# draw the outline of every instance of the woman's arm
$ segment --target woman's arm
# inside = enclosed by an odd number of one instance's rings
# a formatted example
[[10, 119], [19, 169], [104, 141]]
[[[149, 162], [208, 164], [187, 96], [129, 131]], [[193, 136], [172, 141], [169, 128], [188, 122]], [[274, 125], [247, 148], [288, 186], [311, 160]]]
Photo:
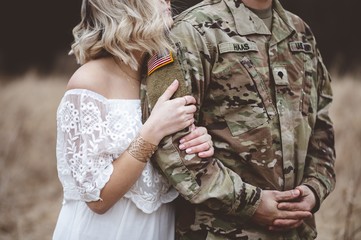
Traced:
[[[108, 210], [130, 189], [140, 176], [148, 159], [154, 149], [144, 149], [144, 145], [151, 146], [156, 146], [160, 141], [165, 136], [190, 126], [194, 122], [193, 114], [196, 110], [195, 104], [195, 100], [192, 96], [187, 96], [170, 100], [171, 97], [178, 88], [178, 81], [174, 81], [159, 99], [152, 113], [148, 119], [144, 124], [140, 132], [140, 137], [142, 138], [141, 145], [135, 146], [133, 141], [130, 147], [139, 154], [132, 154], [128, 151], [124, 151], [117, 159], [113, 161], [113, 172], [109, 180], [101, 191], [100, 200], [87, 203], [89, 208], [93, 211], [99, 214], [103, 214]], [[205, 128], [195, 128], [190, 135], [186, 137], [183, 144], [196, 153], [201, 151], [201, 155], [209, 156], [213, 154], [211, 146], [212, 142]]]

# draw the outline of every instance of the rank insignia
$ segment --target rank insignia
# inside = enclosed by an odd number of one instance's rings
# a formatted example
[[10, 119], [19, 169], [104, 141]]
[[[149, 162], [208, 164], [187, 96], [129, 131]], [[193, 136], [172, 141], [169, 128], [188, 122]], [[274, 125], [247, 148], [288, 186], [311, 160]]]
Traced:
[[274, 80], [276, 85], [280, 86], [283, 85], [289, 85], [288, 76], [287, 71], [285, 67], [274, 67], [273, 70], [273, 74]]

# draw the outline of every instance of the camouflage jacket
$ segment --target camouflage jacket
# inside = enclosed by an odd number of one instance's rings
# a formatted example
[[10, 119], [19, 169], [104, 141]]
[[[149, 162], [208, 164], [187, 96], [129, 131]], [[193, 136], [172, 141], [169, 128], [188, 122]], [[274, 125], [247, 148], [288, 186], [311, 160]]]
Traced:
[[297, 16], [284, 10], [278, 1], [274, 0], [272, 33], [259, 18], [238, 0], [206, 0], [178, 15], [171, 34], [177, 53], [152, 69], [148, 69], [149, 75], [143, 83], [144, 118], [148, 115], [156, 100], [167, 86], [176, 78], [181, 81], [181, 89], [177, 92], [177, 96], [189, 93], [196, 97], [198, 106], [196, 117], [197, 125], [206, 126], [213, 139], [216, 154], [210, 159], [200, 159], [194, 155], [189, 156], [178, 149], [178, 141], [187, 131], [182, 131], [167, 137], [163, 140], [153, 159], [182, 197], [178, 200], [177, 233], [179, 239], [312, 239], [316, 237], [316, 232], [314, 218], [308, 220], [298, 229], [285, 232], [272, 232], [249, 221], [259, 203], [262, 189], [275, 190], [288, 190], [302, 184], [309, 186], [314, 192], [318, 201], [315, 211], [333, 189], [335, 184], [334, 161], [335, 157], [333, 127], [328, 112], [332, 100], [331, 81], [318, 50], [315, 39], [309, 27]]

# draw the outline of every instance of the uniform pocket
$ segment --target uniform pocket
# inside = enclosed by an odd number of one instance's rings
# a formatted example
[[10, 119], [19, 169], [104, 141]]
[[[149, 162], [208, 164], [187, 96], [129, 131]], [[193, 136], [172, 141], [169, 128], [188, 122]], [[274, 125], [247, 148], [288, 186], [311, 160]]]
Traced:
[[233, 136], [237, 136], [243, 134], [260, 126], [268, 122], [268, 118], [266, 112], [261, 109], [253, 109], [249, 107], [245, 107], [236, 112], [230, 113], [228, 114], [224, 117], [226, 121], [228, 127]]
[[[264, 124], [275, 115], [275, 110], [273, 106], [270, 94], [261, 76], [257, 71], [252, 62], [247, 56], [243, 56], [239, 61], [241, 65], [239, 69], [243, 69], [242, 78], [238, 78], [236, 81], [241, 81], [246, 86], [242, 96], [242, 103], [235, 107], [228, 109], [224, 109], [224, 118], [230, 131], [234, 137], [243, 134]], [[235, 99], [238, 96], [234, 96]]]
[[256, 44], [242, 37], [237, 43], [224, 42], [218, 45], [220, 55], [212, 70], [212, 80], [211, 86], [212, 96], [215, 100], [215, 103], [219, 108], [221, 114], [220, 117], [224, 119], [232, 135], [237, 136], [260, 126], [269, 120], [269, 115], [273, 115], [276, 111], [272, 106], [272, 99], [270, 95], [269, 90], [262, 78], [262, 76], [256, 69], [251, 58], [258, 63], [261, 58], [259, 54], [259, 50]]

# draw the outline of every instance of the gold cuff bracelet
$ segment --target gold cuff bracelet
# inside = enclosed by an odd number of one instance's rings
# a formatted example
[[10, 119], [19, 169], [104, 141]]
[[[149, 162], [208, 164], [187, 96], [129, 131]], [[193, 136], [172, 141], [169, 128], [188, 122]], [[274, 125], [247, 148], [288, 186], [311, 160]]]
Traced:
[[150, 143], [144, 139], [140, 136], [138, 136], [132, 141], [127, 149], [127, 152], [133, 157], [137, 160], [144, 163], [147, 163], [150, 158], [154, 153], [157, 149], [157, 145]]

